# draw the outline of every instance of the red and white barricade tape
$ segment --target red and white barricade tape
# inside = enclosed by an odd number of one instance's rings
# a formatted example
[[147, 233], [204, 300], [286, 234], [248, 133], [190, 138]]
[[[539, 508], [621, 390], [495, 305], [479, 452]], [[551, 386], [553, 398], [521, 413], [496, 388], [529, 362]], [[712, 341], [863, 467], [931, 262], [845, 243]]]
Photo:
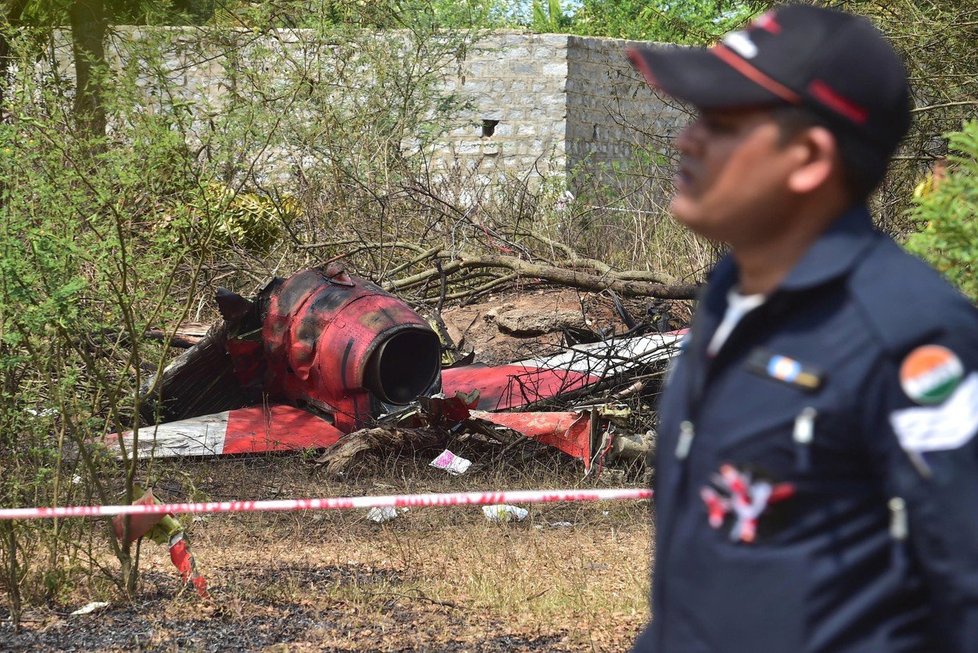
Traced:
[[124, 515], [200, 513], [279, 512], [313, 510], [341, 510], [380, 507], [409, 507], [506, 504], [518, 503], [586, 502], [618, 500], [646, 500], [652, 498], [653, 492], [649, 489], [635, 488], [589, 490], [538, 490], [483, 492], [412, 494], [398, 495], [277, 500], [180, 503], [163, 504], [13, 508], [0, 508], [0, 520], [68, 518], [75, 517], [98, 517]]

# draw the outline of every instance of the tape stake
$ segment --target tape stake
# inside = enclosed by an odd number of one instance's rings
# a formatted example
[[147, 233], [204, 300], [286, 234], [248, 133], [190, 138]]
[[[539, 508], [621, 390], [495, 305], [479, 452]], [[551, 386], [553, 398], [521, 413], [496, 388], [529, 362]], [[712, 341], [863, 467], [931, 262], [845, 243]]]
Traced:
[[380, 507], [413, 507], [536, 503], [647, 500], [654, 498], [652, 490], [641, 488], [588, 490], [532, 490], [488, 492], [441, 493], [325, 498], [286, 499], [280, 500], [179, 503], [159, 503], [124, 505], [0, 508], [0, 520], [24, 520], [85, 517], [108, 517], [120, 515], [229, 513], [248, 512], [290, 512], [312, 510], [343, 510]]

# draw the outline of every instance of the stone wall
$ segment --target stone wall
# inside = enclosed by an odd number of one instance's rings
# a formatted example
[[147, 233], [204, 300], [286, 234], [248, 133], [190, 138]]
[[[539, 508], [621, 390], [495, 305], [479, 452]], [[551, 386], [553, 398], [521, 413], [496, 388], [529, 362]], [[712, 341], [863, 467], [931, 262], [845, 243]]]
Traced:
[[[616, 165], [631, 162], [638, 148], [669, 158], [670, 142], [683, 120], [683, 113], [655, 96], [625, 58], [625, 48], [636, 43], [616, 39], [575, 37], [570, 35], [503, 32], [489, 35], [470, 47], [444, 77], [443, 88], [467, 100], [470, 106], [429, 156], [434, 169], [474, 172], [475, 179], [489, 184], [508, 176], [533, 182], [549, 177], [573, 188], [596, 176], [612, 174]], [[235, 60], [281, 76], [283, 82], [337, 52], [332, 44], [314, 40], [311, 33], [285, 30], [271, 36], [229, 32], [225, 35], [182, 28], [157, 28], [153, 30], [121, 28], [109, 53], [129, 52], [114, 56], [113, 66], [124, 70], [149, 32], [166, 35], [165, 82], [147, 75], [141, 83], [148, 98], [147, 107], [174, 99], [192, 103], [195, 123], [202, 124], [219, 109], [229, 93], [248, 93], [248, 86], [235, 79]], [[63, 38], [58, 57], [63, 76], [71, 78], [69, 48]]]
[[534, 176], [566, 173], [565, 147], [567, 118], [566, 96], [568, 40], [564, 35], [511, 33], [490, 35], [475, 45], [466, 58], [460, 75], [446, 80], [446, 88], [470, 99], [473, 106], [462, 114], [459, 126], [450, 131], [438, 155], [443, 166], [455, 158], [471, 167], [477, 166], [486, 177], [497, 175]]
[[465, 65], [462, 77], [447, 81], [451, 90], [459, 90], [474, 100], [475, 109], [467, 114], [467, 125], [451, 132], [441, 157], [477, 162], [483, 172], [498, 171], [532, 179], [540, 176], [560, 175], [571, 188], [612, 171], [616, 164], [627, 165], [639, 149], [669, 157], [672, 139], [684, 121], [684, 113], [655, 95], [626, 59], [625, 49], [638, 43], [618, 39], [513, 33], [491, 35], [480, 43]]
[[684, 114], [674, 106], [654, 95], [639, 73], [631, 66], [625, 55], [626, 48], [640, 44], [617, 39], [568, 37], [567, 112], [566, 146], [568, 174], [580, 184], [582, 177], [610, 172], [618, 164], [625, 164], [633, 160], [639, 148], [645, 153], [657, 153], [668, 157], [672, 139], [684, 122]]

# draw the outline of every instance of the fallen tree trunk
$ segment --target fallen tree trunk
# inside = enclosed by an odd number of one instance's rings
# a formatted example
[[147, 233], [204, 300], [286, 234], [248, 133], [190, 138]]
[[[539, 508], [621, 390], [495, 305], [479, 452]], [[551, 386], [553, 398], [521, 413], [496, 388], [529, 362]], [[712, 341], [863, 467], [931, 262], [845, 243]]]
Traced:
[[[654, 273], [630, 271], [622, 272], [607, 271], [600, 275], [575, 269], [531, 262], [516, 257], [499, 255], [469, 256], [463, 255], [442, 263], [439, 269], [431, 269], [400, 279], [384, 283], [384, 289], [392, 291], [410, 289], [462, 270], [483, 268], [508, 270], [521, 276], [530, 277], [578, 289], [597, 292], [611, 290], [626, 297], [652, 297], [666, 299], [695, 299], [698, 286], [694, 284], [668, 284], [657, 281]], [[438, 252], [438, 258], [447, 258], [444, 252]]]

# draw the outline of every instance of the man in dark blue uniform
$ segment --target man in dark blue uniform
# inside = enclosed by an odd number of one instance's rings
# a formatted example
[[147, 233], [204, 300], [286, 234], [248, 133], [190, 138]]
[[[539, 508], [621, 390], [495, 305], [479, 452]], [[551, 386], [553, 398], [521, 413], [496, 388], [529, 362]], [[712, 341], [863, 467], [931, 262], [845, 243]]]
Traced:
[[656, 534], [651, 625], [639, 636], [634, 651], [662, 653], [978, 653], [978, 315], [970, 303], [932, 271], [875, 230], [865, 204], [910, 123], [909, 92], [902, 62], [868, 21], [847, 14], [805, 6], [788, 6], [773, 11], [709, 49], [641, 48], [628, 54], [652, 86], [694, 106], [699, 113], [677, 140], [681, 162], [671, 209], [677, 220], [706, 237], [728, 243], [731, 253], [713, 270], [682, 354], [672, 370], [661, 400], [656, 485]]

